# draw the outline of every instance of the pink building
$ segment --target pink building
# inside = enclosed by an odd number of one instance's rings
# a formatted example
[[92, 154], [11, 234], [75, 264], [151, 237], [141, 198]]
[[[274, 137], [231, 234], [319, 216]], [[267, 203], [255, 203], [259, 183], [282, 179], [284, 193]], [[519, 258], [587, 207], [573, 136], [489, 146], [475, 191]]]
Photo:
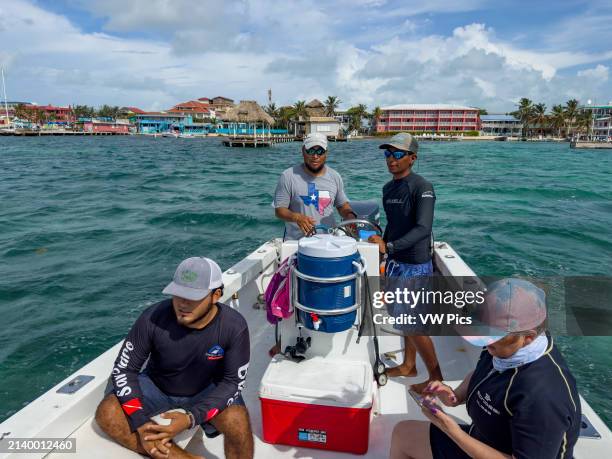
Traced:
[[92, 121], [87, 121], [83, 122], [83, 131], [93, 133], [106, 133], [125, 134], [129, 134], [129, 124], [112, 122], [105, 122], [94, 120]]
[[479, 131], [480, 127], [479, 109], [471, 107], [441, 104], [400, 104], [381, 108], [382, 114], [376, 124], [376, 132], [401, 131], [420, 131], [433, 132], [456, 131]]

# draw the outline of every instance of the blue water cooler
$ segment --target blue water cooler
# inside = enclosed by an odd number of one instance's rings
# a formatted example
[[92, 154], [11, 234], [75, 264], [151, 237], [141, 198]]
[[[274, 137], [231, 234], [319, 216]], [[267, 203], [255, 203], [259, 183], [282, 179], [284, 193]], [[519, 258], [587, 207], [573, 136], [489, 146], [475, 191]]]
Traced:
[[[299, 318], [306, 328], [323, 332], [332, 333], [344, 331], [352, 327], [356, 318], [356, 310], [344, 313], [337, 313], [344, 309], [349, 309], [356, 304], [358, 282], [355, 275], [361, 266], [358, 262], [360, 258], [357, 248], [357, 242], [352, 238], [345, 236], [337, 236], [326, 234], [318, 234], [311, 237], [306, 237], [299, 239], [296, 268], [303, 277], [298, 276], [297, 288], [297, 298], [303, 309], [298, 306]], [[353, 277], [345, 281], [324, 282], [308, 279], [308, 277], [328, 279], [333, 278], [341, 278], [346, 276]]]

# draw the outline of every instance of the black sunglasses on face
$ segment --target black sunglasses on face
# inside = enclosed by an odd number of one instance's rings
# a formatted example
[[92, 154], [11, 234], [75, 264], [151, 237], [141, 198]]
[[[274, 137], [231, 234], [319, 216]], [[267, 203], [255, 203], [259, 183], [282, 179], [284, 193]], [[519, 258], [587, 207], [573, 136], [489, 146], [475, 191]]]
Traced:
[[385, 150], [384, 152], [385, 158], [389, 158], [392, 156], [397, 160], [399, 160], [403, 158], [408, 155], [411, 155], [412, 153], [399, 150], [395, 151]]
[[316, 155], [320, 156], [325, 155], [327, 151], [321, 147], [316, 146], [305, 150], [306, 154], [312, 156], [312, 155]]

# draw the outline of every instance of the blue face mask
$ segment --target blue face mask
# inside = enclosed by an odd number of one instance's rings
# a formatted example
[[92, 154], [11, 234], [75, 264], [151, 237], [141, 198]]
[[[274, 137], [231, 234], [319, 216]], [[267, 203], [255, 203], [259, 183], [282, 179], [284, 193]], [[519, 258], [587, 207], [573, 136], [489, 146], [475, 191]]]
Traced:
[[541, 357], [546, 351], [548, 344], [548, 338], [544, 335], [540, 335], [530, 344], [519, 349], [515, 354], [507, 358], [503, 358], [493, 357], [493, 365], [496, 371], [501, 371], [516, 368], [534, 361]]

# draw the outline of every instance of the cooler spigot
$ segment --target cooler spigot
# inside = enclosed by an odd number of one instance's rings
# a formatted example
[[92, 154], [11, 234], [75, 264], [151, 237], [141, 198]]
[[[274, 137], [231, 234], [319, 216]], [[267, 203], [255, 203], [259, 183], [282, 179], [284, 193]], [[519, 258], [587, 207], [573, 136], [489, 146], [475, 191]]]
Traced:
[[322, 321], [318, 316], [317, 314], [312, 313], [310, 314], [313, 325], [315, 331], [318, 331]]

